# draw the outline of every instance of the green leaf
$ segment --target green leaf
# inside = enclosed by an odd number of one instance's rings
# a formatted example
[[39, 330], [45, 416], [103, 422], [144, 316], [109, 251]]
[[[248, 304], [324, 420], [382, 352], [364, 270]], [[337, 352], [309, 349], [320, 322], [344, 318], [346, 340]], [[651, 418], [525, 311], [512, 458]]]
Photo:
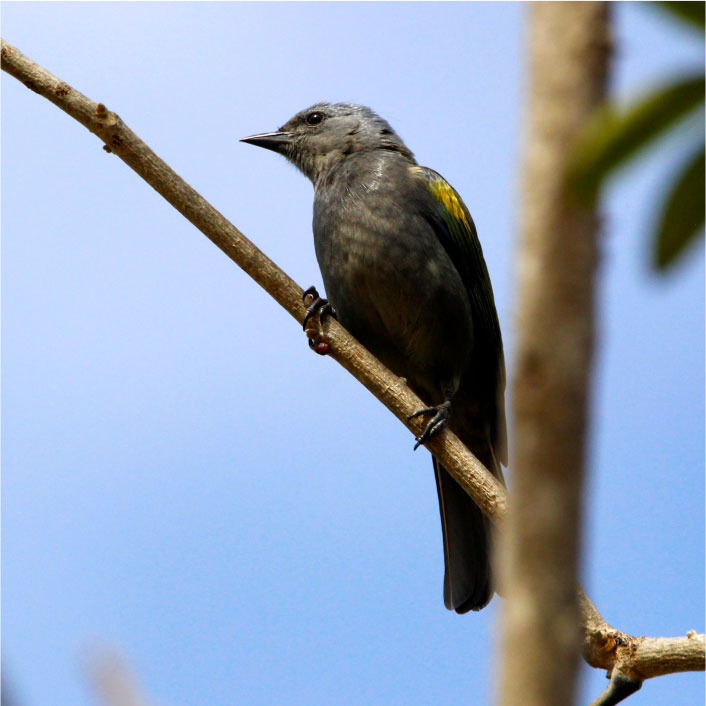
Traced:
[[704, 227], [705, 196], [706, 189], [705, 176], [705, 162], [704, 145], [700, 144], [696, 151], [691, 155], [674, 181], [664, 202], [655, 238], [654, 265], [658, 270], [665, 270], [673, 263]]
[[692, 110], [704, 102], [704, 74], [683, 77], [654, 90], [622, 111], [610, 104], [598, 109], [578, 138], [569, 157], [567, 178], [570, 193], [581, 202], [590, 203], [595, 199], [604, 180], [634, 155], [645, 148]]
[[705, 24], [705, 17], [706, 3], [695, 1], [687, 2], [660, 2], [656, 3], [660, 8], [667, 11], [694, 26], [700, 28], [704, 28]]

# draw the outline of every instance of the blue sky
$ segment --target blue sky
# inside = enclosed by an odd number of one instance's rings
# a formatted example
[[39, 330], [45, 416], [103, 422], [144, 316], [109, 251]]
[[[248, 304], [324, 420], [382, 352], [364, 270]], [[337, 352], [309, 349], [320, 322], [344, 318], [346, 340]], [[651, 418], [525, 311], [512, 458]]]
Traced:
[[[458, 616], [443, 609], [441, 539], [433, 476], [427, 451], [412, 452], [412, 436], [336, 363], [310, 353], [298, 325], [218, 250], [76, 122], [5, 74], [2, 78], [3, 653], [5, 672], [21, 706], [94, 703], [84, 671], [85, 655], [98, 644], [123, 650], [153, 703], [165, 706], [287, 703], [353, 705], [491, 703], [498, 599], [480, 614]], [[113, 109], [164, 159], [304, 287], [320, 283], [311, 234], [311, 185], [279, 157], [237, 142], [243, 136], [275, 128], [299, 110], [321, 99], [365, 102], [390, 121], [423, 163], [441, 172], [463, 196], [476, 221], [493, 282], [512, 376], [514, 253], [518, 215], [518, 164], [523, 128], [524, 34], [527, 6], [513, 3], [2, 3], [3, 38], [79, 90]], [[608, 622], [634, 634], [673, 635], [704, 629], [704, 252], [701, 244], [666, 278], [656, 278], [647, 267], [646, 234], [660, 188], [684, 148], [684, 133], [657, 148], [619, 177], [606, 204], [585, 535], [584, 585]], [[616, 60], [614, 90], [621, 98], [702, 60], [703, 45], [652, 9], [626, 3], [615, 7]], [[701, 704], [704, 676], [687, 674], [652, 680], [630, 701], [636, 706]], [[604, 673], [584, 667], [581, 700], [585, 704], [604, 687]]]

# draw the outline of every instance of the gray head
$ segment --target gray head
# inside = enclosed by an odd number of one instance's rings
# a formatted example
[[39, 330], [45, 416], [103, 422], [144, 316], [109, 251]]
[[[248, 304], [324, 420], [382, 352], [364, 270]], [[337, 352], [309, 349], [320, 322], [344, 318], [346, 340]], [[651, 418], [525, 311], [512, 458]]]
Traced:
[[387, 122], [367, 107], [354, 104], [340, 103], [319, 103], [298, 113], [277, 131], [250, 136], [240, 141], [270, 149], [281, 154], [291, 161], [314, 183], [322, 173], [339, 164], [351, 154], [374, 150], [390, 150], [402, 154], [413, 162], [413, 155]]

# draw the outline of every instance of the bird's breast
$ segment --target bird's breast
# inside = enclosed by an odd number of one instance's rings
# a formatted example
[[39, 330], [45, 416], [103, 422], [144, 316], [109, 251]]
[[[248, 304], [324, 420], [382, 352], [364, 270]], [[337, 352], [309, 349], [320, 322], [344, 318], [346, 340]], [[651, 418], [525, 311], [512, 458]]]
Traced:
[[342, 324], [398, 375], [421, 379], [456, 376], [456, 372], [464, 365], [472, 343], [472, 320], [466, 290], [456, 269], [426, 221], [394, 194], [361, 189], [316, 198], [314, 213], [314, 231], [316, 252], [328, 298], [337, 311]]

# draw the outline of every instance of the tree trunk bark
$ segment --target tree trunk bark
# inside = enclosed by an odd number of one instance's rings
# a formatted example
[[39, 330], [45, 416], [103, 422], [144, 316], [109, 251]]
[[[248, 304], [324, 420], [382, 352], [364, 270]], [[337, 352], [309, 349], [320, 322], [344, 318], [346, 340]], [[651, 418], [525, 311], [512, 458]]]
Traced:
[[566, 706], [572, 703], [581, 641], [580, 616], [577, 593], [580, 541], [581, 495], [594, 330], [594, 279], [597, 257], [598, 220], [596, 212], [571, 203], [565, 189], [566, 161], [575, 136], [605, 95], [609, 55], [609, 5], [595, 2], [538, 2], [529, 7], [529, 103], [522, 183], [521, 234], [517, 263], [518, 286], [517, 329], [511, 459], [512, 479], [510, 500], [513, 510], [500, 543], [501, 589], [507, 598], [501, 617], [501, 662], [499, 692], [501, 706]]

